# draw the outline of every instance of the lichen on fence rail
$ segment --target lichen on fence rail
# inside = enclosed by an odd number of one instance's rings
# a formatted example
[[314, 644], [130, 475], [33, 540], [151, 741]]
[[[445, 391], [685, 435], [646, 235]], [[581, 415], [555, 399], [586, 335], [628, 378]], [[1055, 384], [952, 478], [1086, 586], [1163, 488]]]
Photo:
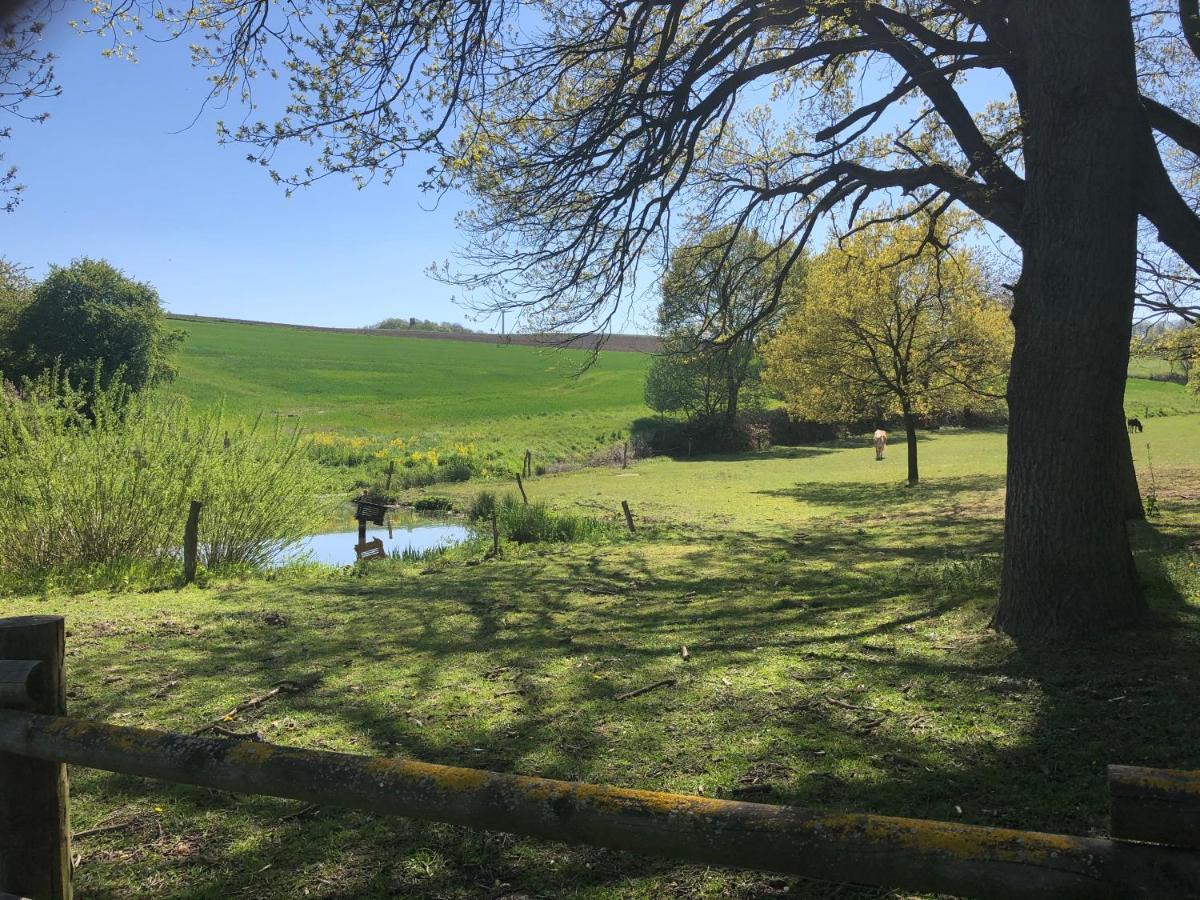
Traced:
[[160, 732], [61, 717], [0, 710], [0, 752], [237, 792], [269, 795], [670, 857], [686, 861], [769, 870], [819, 878], [982, 897], [1065, 897], [1194, 896], [1200, 889], [1200, 853], [1160, 846], [874, 815], [818, 812], [803, 809], [568, 782], [425, 763]]

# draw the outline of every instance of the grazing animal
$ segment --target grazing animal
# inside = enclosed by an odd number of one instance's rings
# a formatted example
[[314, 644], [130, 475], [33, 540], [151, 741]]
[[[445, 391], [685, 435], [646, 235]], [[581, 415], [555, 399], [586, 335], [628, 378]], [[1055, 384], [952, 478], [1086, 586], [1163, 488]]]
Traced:
[[876, 461], [884, 460], [884, 453], [886, 449], [887, 433], [884, 429], [878, 429], [874, 432], [873, 441], [876, 454]]
[[1141, 422], [1138, 418], [1134, 417], [1127, 420], [1127, 425], [1129, 432], [1136, 432], [1140, 433], [1143, 432], [1143, 426]]

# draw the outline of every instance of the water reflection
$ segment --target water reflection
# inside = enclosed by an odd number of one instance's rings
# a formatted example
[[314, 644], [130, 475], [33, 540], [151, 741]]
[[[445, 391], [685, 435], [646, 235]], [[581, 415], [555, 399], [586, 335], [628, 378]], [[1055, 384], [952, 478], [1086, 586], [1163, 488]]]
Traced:
[[[393, 524], [392, 528], [368, 526], [367, 541], [381, 540], [385, 551], [389, 555], [402, 553], [406, 548], [413, 552], [460, 543], [469, 536], [468, 529], [461, 524], [415, 519]], [[347, 565], [356, 561], [355, 547], [358, 542], [357, 524], [353, 522], [343, 529], [312, 535], [282, 557], [281, 563], [303, 558], [315, 562], [333, 565]]]

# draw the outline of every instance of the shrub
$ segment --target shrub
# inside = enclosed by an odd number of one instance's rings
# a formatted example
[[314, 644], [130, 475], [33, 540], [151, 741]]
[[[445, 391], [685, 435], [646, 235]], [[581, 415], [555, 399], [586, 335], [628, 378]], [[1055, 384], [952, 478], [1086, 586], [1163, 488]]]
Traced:
[[448, 463], [440, 468], [441, 480], [447, 482], [464, 482], [470, 479], [472, 475], [472, 468], [469, 462], [465, 459], [453, 459]]
[[442, 496], [428, 496], [419, 498], [413, 502], [413, 508], [418, 511], [430, 512], [439, 511], [451, 511], [454, 507], [454, 502], [451, 498]]
[[70, 386], [64, 378], [48, 373], [0, 396], [0, 568], [10, 580], [29, 582], [53, 572], [100, 572], [108, 582], [123, 572], [145, 571], [147, 564], [169, 565], [179, 546], [189, 500], [202, 500], [199, 555], [204, 565], [262, 564], [319, 526], [325, 512], [320, 496], [327, 487], [322, 468], [308, 458], [298, 435], [255, 427], [234, 429], [228, 443], [219, 412], [200, 417], [191, 415], [179, 400], [131, 395], [127, 386], [110, 386], [90, 395]]
[[571, 542], [607, 536], [612, 530], [611, 526], [593, 517], [552, 511], [542, 502], [525, 504], [513, 494], [505, 494], [496, 505], [498, 525], [501, 533], [506, 539], [520, 544], [550, 542]]
[[467, 517], [473, 522], [485, 520], [490, 520], [497, 507], [496, 495], [490, 491], [482, 491], [473, 498], [467, 510]]
[[157, 291], [148, 284], [132, 280], [106, 262], [79, 258], [66, 267], [53, 267], [47, 277], [33, 288], [29, 301], [20, 311], [10, 334], [10, 367], [16, 375], [35, 376], [58, 364], [90, 391], [118, 378], [135, 391], [174, 375], [168, 355], [184, 336], [182, 331], [168, 329]]
[[200, 558], [208, 568], [231, 564], [264, 566], [312, 532], [321, 521], [326, 504], [319, 497], [328, 487], [322, 470], [305, 455], [302, 434], [297, 428], [289, 432], [278, 425], [264, 429], [260, 418], [252, 427], [240, 427], [228, 434], [228, 447], [212, 438], [206, 445], [193, 491], [204, 504], [200, 529]]
[[407, 546], [397, 549], [392, 549], [389, 558], [406, 562], [421, 562], [433, 560], [442, 557], [450, 547], [440, 544], [435, 546], [418, 549]]

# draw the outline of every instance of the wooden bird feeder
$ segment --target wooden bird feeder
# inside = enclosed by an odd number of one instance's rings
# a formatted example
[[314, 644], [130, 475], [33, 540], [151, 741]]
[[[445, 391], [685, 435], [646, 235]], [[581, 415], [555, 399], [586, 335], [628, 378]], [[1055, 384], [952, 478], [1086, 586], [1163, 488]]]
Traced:
[[383, 526], [387, 507], [383, 504], [361, 498], [356, 500], [356, 518], [361, 522], [365, 522], [369, 521], [379, 526]]

